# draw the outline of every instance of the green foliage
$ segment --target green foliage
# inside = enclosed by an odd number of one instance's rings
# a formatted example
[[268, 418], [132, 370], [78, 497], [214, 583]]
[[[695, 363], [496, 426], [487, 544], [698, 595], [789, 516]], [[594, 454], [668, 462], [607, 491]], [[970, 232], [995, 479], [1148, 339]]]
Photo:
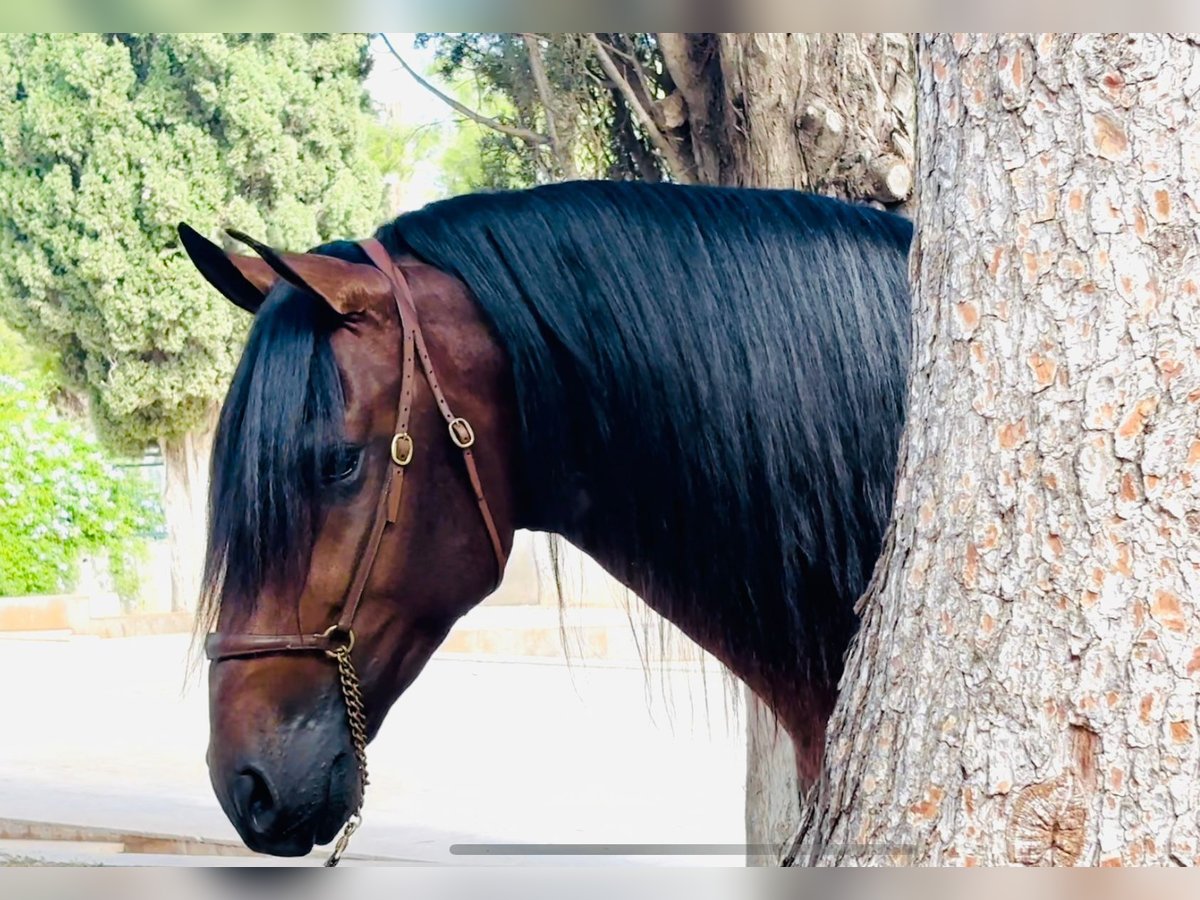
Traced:
[[367, 154], [378, 171], [386, 175], [394, 175], [402, 181], [407, 181], [413, 177], [419, 161], [432, 155], [441, 137], [435, 129], [424, 126], [407, 127], [391, 122], [372, 120], [368, 125], [366, 133]]
[[247, 327], [247, 320], [200, 279], [178, 244], [174, 225], [184, 219], [211, 237], [231, 225], [281, 247], [302, 249], [333, 237], [370, 233], [383, 212], [383, 182], [366, 149], [370, 117], [362, 84], [369, 63], [363, 35], [157, 34], [0, 35], [0, 312], [61, 358], [64, 375], [87, 394], [102, 437], [117, 448], [138, 450], [155, 441], [180, 436], [202, 421], [223, 393]]
[[[665, 170], [636, 117], [601, 67], [586, 33], [539, 34], [535, 44], [550, 90], [544, 97], [534, 81], [529, 48], [522, 33], [419, 33], [417, 46], [433, 47], [437, 74], [455, 84], [473, 83], [477, 97], [469, 100], [457, 92], [466, 105], [507, 124], [549, 135], [551, 120], [560, 143], [557, 151], [545, 143], [535, 147], [519, 139], [464, 121], [464, 145], [449, 156], [452, 162], [461, 160], [468, 187], [515, 187], [572, 177], [661, 180]], [[601, 35], [615, 63], [652, 111], [675, 88], [665, 71], [653, 33], [613, 33]]]
[[149, 546], [145, 540], [137, 539], [126, 542], [109, 553], [108, 561], [114, 589], [126, 611], [133, 611], [141, 606], [142, 567], [150, 559]]
[[[45, 393], [5, 373], [0, 376], [0, 595], [47, 593], [68, 589], [73, 583], [81, 554], [107, 552], [115, 562], [139, 551], [139, 536], [160, 526], [161, 512], [152, 492], [138, 477], [114, 467], [88, 430], [52, 410]], [[124, 584], [124, 590], [135, 590], [136, 585]]]
[[48, 394], [60, 385], [61, 375], [53, 355], [47, 352], [32, 347], [4, 321], [0, 319], [0, 376], [7, 376], [23, 380], [31, 389]]
[[[529, 156], [513, 145], [511, 139], [488, 128], [467, 120], [461, 120], [442, 152], [440, 163], [442, 185], [447, 197], [479, 190], [503, 190], [527, 187], [536, 183], [536, 175], [532, 169]], [[479, 107], [490, 115], [490, 104]]]

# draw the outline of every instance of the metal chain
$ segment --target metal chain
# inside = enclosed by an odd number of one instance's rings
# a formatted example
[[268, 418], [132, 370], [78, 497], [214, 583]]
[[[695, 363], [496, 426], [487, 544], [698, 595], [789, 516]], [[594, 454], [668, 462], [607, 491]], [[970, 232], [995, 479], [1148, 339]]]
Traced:
[[362, 808], [366, 788], [369, 783], [366, 754], [367, 740], [367, 723], [361, 685], [350, 655], [352, 644], [328, 652], [337, 664], [341, 689], [346, 709], [349, 729], [360, 778], [360, 795], [359, 804], [349, 817], [324, 867], [334, 867], [338, 865], [349, 843], [351, 837], [362, 823]]

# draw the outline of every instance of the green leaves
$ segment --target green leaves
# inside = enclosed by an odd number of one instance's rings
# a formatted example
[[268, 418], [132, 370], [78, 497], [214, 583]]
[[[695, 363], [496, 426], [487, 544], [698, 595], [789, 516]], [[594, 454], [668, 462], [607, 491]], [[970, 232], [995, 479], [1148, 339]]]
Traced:
[[31, 338], [60, 356], [67, 376], [88, 393], [102, 436], [117, 449], [134, 450], [192, 429], [221, 397], [248, 325], [245, 315], [215, 295], [186, 260], [173, 228], [182, 219], [214, 237], [225, 226], [239, 227], [281, 246], [301, 250], [331, 238], [369, 235], [383, 213], [383, 180], [367, 152], [368, 115], [362, 81], [368, 63], [363, 35], [82, 34], [0, 35], [0, 315], [17, 323]]
[[137, 538], [161, 527], [161, 509], [150, 486], [129, 472], [113, 466], [91, 435], [53, 411], [44, 393], [7, 374], [0, 374], [0, 535], [0, 596], [56, 592], [71, 587], [80, 554], [107, 551], [120, 555], [135, 547]]

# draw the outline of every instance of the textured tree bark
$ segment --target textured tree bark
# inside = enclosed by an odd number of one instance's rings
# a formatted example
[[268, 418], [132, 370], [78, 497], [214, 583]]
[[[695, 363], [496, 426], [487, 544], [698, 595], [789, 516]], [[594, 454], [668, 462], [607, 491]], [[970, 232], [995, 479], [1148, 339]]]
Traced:
[[[659, 43], [683, 104], [675, 134], [702, 182], [811, 190], [855, 201], [870, 200], [900, 208], [909, 198], [912, 188], [915, 78], [911, 40], [904, 34], [659, 33]], [[809, 786], [798, 781], [792, 744], [767, 707], [747, 689], [746, 829], [750, 864], [777, 864], [800, 819], [800, 796]]]
[[825, 779], [798, 835], [796, 862], [884, 864], [1194, 864], [1200, 862], [1200, 681], [1200, 422], [1200, 211], [1200, 47], [1195, 37], [1159, 35], [935, 35], [920, 38], [918, 190], [913, 357], [909, 416], [893, 520], [830, 725]]
[[856, 200], [871, 199], [890, 205], [906, 202], [912, 187], [914, 82], [911, 43], [906, 34], [800, 33], [658, 33], [659, 45], [684, 107], [673, 133], [688, 155], [701, 182], [749, 186], [767, 186], [812, 190]]
[[165, 473], [164, 507], [171, 573], [172, 609], [178, 611], [191, 611], [195, 608], [199, 593], [207, 531], [207, 499], [211, 445], [214, 434], [212, 426], [203, 430], [190, 432], [177, 439], [161, 441], [160, 448], [163, 456]]
[[[912, 146], [913, 85], [910, 41], [904, 34], [802, 33], [722, 33], [719, 38], [732, 159], [723, 180], [730, 184], [762, 185], [764, 176], [775, 186], [814, 190], [854, 199], [872, 198], [888, 204], [906, 201], [911, 184]], [[871, 164], [902, 172], [899, 177], [880, 179]]]
[[745, 821], [747, 846], [747, 864], [753, 866], [777, 866], [798, 826], [800, 819], [802, 792], [797, 770], [796, 751], [790, 736], [779, 724], [771, 709], [748, 688], [743, 688], [746, 707], [746, 732]]

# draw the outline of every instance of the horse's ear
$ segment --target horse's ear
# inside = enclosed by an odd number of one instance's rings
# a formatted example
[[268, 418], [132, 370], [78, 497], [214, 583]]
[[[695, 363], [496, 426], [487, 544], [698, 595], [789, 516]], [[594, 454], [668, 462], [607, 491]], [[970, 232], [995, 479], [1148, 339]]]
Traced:
[[344, 317], [363, 312], [374, 304], [389, 301], [391, 297], [391, 283], [385, 275], [373, 265], [356, 263], [316, 253], [281, 253], [241, 232], [230, 229], [227, 234], [253, 248], [273, 271], [294, 286], [308, 291], [325, 301], [332, 310]]
[[223, 295], [237, 306], [251, 313], [257, 313], [266, 294], [278, 277], [271, 267], [261, 259], [227, 253], [214, 243], [205, 238], [185, 223], [180, 223], [177, 227], [182, 244], [189, 257], [205, 279]]

